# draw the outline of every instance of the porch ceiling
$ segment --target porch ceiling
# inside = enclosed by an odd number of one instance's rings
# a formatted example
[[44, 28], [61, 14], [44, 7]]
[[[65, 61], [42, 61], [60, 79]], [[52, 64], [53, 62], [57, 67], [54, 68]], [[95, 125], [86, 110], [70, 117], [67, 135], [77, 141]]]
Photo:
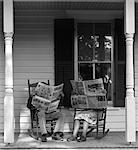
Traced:
[[25, 1], [16, 1], [15, 0], [14, 5], [15, 10], [123, 10], [124, 8], [124, 4], [123, 2], [119, 3], [121, 2], [91, 2], [85, 1], [87, 2], [70, 2], [66, 1], [62, 2], [56, 2], [50, 1], [52, 2], [48, 1], [49, 2], [43, 1], [34, 1], [36, 2], [27, 1], [29, 2]]

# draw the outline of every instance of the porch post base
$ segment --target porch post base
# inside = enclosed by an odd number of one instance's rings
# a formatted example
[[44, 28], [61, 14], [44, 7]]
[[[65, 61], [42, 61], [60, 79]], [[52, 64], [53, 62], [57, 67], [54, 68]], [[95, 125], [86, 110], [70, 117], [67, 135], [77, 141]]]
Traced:
[[4, 143], [5, 143], [9, 144], [14, 143], [14, 104], [13, 93], [13, 89], [6, 89], [5, 91], [4, 106]]
[[125, 100], [126, 110], [126, 128], [125, 137], [127, 142], [129, 143], [136, 142], [136, 119], [135, 104], [135, 100], [134, 96], [126, 96]]

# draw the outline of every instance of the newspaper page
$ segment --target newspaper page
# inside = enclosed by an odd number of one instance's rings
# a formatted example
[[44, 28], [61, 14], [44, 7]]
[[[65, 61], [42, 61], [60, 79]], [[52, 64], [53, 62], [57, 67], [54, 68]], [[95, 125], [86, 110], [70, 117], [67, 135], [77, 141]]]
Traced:
[[72, 95], [71, 98], [71, 103], [73, 108], [83, 108], [84, 109], [89, 107], [88, 104], [87, 96], [83, 95]]
[[87, 96], [88, 100], [89, 109], [90, 108], [106, 108], [107, 106], [107, 101], [105, 96]]
[[52, 101], [49, 106], [47, 111], [45, 112], [48, 113], [55, 112], [57, 110], [60, 100], [54, 100], [56, 101]]
[[52, 90], [51, 94], [51, 98], [49, 99], [53, 100], [58, 99], [61, 94], [63, 94], [63, 85], [65, 84], [61, 84], [56, 86], [51, 86]]
[[49, 100], [39, 96], [35, 95], [34, 97], [33, 95], [32, 102], [33, 107], [34, 106], [38, 109], [45, 109], [47, 111], [49, 106], [51, 102]]
[[106, 91], [104, 90], [104, 86], [102, 78], [97, 79], [84, 81], [85, 90], [85, 94], [88, 95], [94, 96], [101, 95], [101, 96], [106, 94]]
[[36, 87], [35, 89], [36, 95], [47, 99], [50, 99], [52, 93], [52, 89], [51, 86], [45, 84], [41, 82], [39, 82]]
[[62, 93], [63, 89], [63, 84], [62, 84], [55, 86], [47, 85], [43, 83], [39, 82], [35, 90], [36, 91], [36, 95], [40, 96], [41, 97], [45, 98], [52, 101], [58, 98], [58, 96]]
[[85, 82], [81, 81], [70, 80], [73, 90], [73, 93], [76, 94], [80, 95], [84, 95], [84, 83]]

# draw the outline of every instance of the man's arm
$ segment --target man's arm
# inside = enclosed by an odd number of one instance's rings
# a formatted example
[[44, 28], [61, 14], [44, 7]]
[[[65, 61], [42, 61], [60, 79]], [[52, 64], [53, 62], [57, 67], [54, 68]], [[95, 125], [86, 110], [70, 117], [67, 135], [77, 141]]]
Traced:
[[27, 106], [27, 108], [33, 110], [31, 109], [36, 109], [32, 104], [32, 97], [31, 95], [28, 99]]

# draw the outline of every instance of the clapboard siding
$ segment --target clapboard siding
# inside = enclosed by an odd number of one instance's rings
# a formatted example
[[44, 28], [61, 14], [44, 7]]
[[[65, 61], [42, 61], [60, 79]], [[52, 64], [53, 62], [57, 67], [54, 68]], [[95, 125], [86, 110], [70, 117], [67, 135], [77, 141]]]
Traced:
[[[14, 79], [14, 90], [15, 112], [15, 131], [26, 132], [27, 130], [30, 126], [30, 113], [26, 106], [27, 101], [28, 97], [27, 84], [27, 79], [31, 79], [31, 82], [42, 81], [46, 81], [49, 79], [51, 84], [54, 84], [54, 27], [54, 18], [60, 18], [64, 17], [64, 13], [60, 11], [43, 11], [39, 10], [39, 11], [34, 10], [28, 11], [30, 10], [16, 10], [15, 13], [15, 27], [14, 40], [13, 51]], [[4, 119], [2, 119], [0, 123], [2, 123]], [[2, 126], [1, 127], [3, 130]]]

